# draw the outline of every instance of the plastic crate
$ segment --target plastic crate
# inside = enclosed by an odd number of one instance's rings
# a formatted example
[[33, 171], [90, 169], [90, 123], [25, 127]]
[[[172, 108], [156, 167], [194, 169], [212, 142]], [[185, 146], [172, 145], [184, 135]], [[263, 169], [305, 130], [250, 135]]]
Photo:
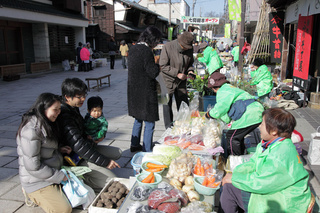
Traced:
[[133, 157], [131, 161], [131, 165], [132, 165], [134, 171], [134, 175], [137, 176], [139, 173], [140, 175], [140, 173], [142, 162], [143, 157], [145, 156], [147, 152], [140, 152], [136, 153]]

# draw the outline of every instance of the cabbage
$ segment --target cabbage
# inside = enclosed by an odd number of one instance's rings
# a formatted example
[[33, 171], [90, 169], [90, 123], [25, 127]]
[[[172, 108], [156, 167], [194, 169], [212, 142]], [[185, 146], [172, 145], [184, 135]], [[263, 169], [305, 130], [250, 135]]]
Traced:
[[153, 150], [153, 154], [158, 155], [162, 155], [167, 156], [170, 160], [170, 161], [181, 155], [182, 151], [181, 150], [178, 146], [172, 145], [156, 145], [158, 146], [154, 146]]
[[148, 161], [152, 161], [152, 160], [160, 162], [168, 166], [169, 166], [171, 162], [171, 158], [169, 158], [169, 157], [165, 155], [161, 155], [157, 154], [148, 153], [143, 157], [142, 162], [142, 163]]

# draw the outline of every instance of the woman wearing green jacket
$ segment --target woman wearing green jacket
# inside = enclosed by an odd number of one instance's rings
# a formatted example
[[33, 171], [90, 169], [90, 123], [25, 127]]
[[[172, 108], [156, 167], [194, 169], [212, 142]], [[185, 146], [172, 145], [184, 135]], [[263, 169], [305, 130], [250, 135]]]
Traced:
[[245, 150], [244, 137], [258, 127], [262, 120], [262, 113], [264, 110], [263, 106], [258, 102], [253, 99], [255, 98], [245, 91], [235, 87], [229, 84], [224, 75], [218, 72], [214, 72], [208, 80], [208, 87], [213, 89], [214, 92], [216, 92], [216, 103], [213, 109], [207, 112], [206, 116], [207, 118], [220, 119], [224, 122], [229, 124], [229, 128], [226, 134], [228, 154], [237, 155], [243, 155]]
[[203, 52], [203, 57], [198, 58], [198, 61], [206, 64], [208, 69], [209, 75], [210, 75], [214, 72], [219, 70], [219, 69], [223, 67], [223, 63], [216, 50], [209, 46], [207, 46]]
[[273, 79], [271, 74], [269, 71], [267, 66], [263, 64], [263, 60], [260, 58], [256, 58], [253, 62], [250, 68], [252, 70], [250, 74], [252, 79], [251, 84], [252, 85], [256, 85], [257, 89], [257, 97], [255, 98], [258, 98], [263, 101], [267, 96], [269, 99], [269, 94], [271, 91], [273, 87], [273, 83], [272, 81]]
[[262, 142], [258, 144], [255, 154], [251, 157], [250, 161], [237, 166], [232, 173], [228, 173], [222, 180], [223, 189], [220, 199], [221, 206], [225, 213], [236, 212], [241, 208], [244, 212], [263, 213], [269, 212], [275, 213], [279, 212], [284, 213], [299, 213], [306, 212], [311, 199], [311, 193], [308, 184], [309, 174], [304, 168], [296, 149], [290, 138], [296, 124], [295, 118], [286, 110], [279, 108], [270, 108], [263, 113], [263, 121], [260, 126]]

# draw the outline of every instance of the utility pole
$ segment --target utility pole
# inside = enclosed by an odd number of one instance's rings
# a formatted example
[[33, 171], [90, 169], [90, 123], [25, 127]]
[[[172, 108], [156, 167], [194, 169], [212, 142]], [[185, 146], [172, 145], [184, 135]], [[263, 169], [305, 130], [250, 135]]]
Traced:
[[196, 1], [197, 0], [193, 0], [193, 6], [192, 15], [194, 18], [194, 12]]
[[240, 31], [239, 54], [239, 58], [238, 69], [242, 74], [243, 75], [243, 54], [242, 56], [241, 51], [244, 45], [244, 36], [245, 20], [246, 4], [246, 0], [242, 0], [241, 3], [241, 20]]

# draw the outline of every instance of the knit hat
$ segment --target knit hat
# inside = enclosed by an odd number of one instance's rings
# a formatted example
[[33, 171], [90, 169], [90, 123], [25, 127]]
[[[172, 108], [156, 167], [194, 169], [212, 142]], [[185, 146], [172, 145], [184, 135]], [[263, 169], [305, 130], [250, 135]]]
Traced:
[[185, 32], [182, 34], [178, 35], [178, 39], [177, 39], [180, 45], [184, 47], [184, 48], [191, 49], [193, 48], [192, 44], [194, 39], [193, 34], [189, 32]]
[[212, 73], [208, 80], [208, 88], [219, 87], [223, 85], [225, 83], [229, 83], [229, 81], [227, 81], [225, 75], [221, 74], [221, 73], [216, 71]]
[[263, 59], [259, 58], [257, 58], [253, 61], [252, 65], [259, 67], [263, 65], [264, 64]]

